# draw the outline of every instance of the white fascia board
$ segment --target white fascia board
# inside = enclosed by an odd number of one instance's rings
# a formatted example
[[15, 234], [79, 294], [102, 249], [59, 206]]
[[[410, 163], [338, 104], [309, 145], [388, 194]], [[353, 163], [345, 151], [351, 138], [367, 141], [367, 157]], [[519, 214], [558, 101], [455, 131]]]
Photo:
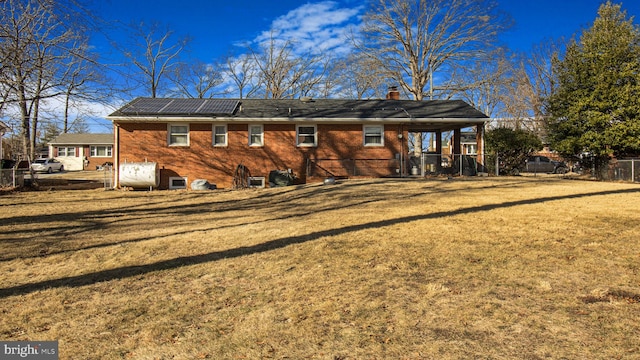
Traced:
[[346, 124], [361, 123], [387, 123], [391, 124], [408, 123], [439, 123], [443, 122], [450, 123], [483, 123], [489, 121], [489, 118], [391, 118], [298, 118], [300, 117], [292, 118], [287, 117], [275, 118], [255, 118], [223, 117], [169, 117], [147, 116], [107, 116], [106, 118], [114, 122], [167, 122], [171, 123], [176, 122], [181, 122], [196, 123], [200, 122], [213, 123], [217, 122], [224, 123], [277, 123], [281, 124], [286, 123], [342, 123]]

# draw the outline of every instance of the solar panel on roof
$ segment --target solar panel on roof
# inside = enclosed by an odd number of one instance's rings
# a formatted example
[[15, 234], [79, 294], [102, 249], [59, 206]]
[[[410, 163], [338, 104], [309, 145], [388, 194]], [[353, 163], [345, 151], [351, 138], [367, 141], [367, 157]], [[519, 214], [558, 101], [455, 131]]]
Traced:
[[232, 114], [235, 110], [239, 102], [238, 100], [230, 99], [207, 99], [203, 105], [198, 109], [197, 113], [204, 114], [210, 113], [213, 114]]
[[173, 99], [168, 105], [161, 110], [162, 113], [177, 114], [191, 114], [196, 113], [205, 100], [201, 99]]
[[141, 99], [125, 107], [121, 112], [126, 113], [157, 113], [169, 103], [172, 99], [159, 99]]
[[138, 100], [122, 109], [121, 112], [125, 114], [233, 114], [240, 101], [233, 99], [179, 99], [157, 98], [144, 98]]

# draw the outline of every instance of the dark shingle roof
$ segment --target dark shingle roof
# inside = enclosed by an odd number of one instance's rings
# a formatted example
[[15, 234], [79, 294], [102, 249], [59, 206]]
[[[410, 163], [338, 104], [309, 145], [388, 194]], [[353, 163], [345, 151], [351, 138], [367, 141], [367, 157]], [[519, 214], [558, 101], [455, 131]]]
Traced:
[[57, 144], [64, 145], [106, 145], [114, 143], [114, 134], [104, 134], [86, 133], [82, 134], [72, 133], [63, 133], [58, 136], [48, 143], [56, 146]]
[[422, 131], [461, 128], [481, 124], [489, 118], [485, 115], [462, 100], [433, 100], [423, 101], [401, 100], [356, 100], [322, 99], [305, 100], [297, 99], [186, 99], [164, 98], [137, 98], [107, 117], [112, 120], [119, 122], [152, 121], [249, 121], [280, 122], [310, 121], [330, 123], [335, 122], [357, 122], [378, 121], [409, 124], [410, 130]]
[[[332, 118], [351, 119], [414, 118], [487, 118], [487, 116], [461, 100], [437, 100], [423, 101], [401, 100], [352, 100], [320, 99], [308, 101], [296, 100], [264, 99], [183, 99], [159, 98], [137, 98], [110, 115], [108, 117], [164, 116], [168, 117], [177, 116], [186, 117], [190, 116], [197, 117], [208, 116], [242, 118]], [[218, 106], [208, 106], [207, 100], [210, 105], [213, 100]]]
[[239, 111], [235, 113], [235, 117], [244, 117], [273, 118], [284, 117], [357, 119], [361, 120], [367, 119], [448, 118], [487, 118], [484, 114], [462, 101], [456, 100], [450, 101], [435, 100], [431, 101], [391, 100], [346, 100], [324, 99], [305, 102], [298, 100], [267, 100], [250, 99], [241, 101]]

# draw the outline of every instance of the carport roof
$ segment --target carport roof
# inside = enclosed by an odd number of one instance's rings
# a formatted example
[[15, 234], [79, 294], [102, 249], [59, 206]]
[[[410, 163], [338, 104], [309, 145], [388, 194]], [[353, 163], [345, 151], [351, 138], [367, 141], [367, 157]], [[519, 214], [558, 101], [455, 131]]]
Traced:
[[401, 100], [350, 100], [328, 99], [189, 99], [161, 98], [137, 98], [107, 117], [116, 122], [188, 121], [192, 122], [205, 121], [238, 121], [344, 123], [382, 122], [396, 124], [406, 124], [411, 131], [443, 130], [468, 127], [484, 123], [488, 117], [462, 100], [431, 100], [423, 101]]

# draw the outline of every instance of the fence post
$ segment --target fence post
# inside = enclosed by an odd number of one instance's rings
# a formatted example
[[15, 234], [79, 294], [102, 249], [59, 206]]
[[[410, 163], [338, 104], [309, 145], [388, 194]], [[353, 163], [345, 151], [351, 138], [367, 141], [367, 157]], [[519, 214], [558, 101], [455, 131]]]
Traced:
[[634, 182], [635, 182], [635, 159], [632, 159], [631, 164], [631, 181]]
[[495, 175], [498, 176], [499, 176], [499, 154], [497, 151], [495, 155], [496, 156], [495, 163], [495, 167], [496, 171]]

